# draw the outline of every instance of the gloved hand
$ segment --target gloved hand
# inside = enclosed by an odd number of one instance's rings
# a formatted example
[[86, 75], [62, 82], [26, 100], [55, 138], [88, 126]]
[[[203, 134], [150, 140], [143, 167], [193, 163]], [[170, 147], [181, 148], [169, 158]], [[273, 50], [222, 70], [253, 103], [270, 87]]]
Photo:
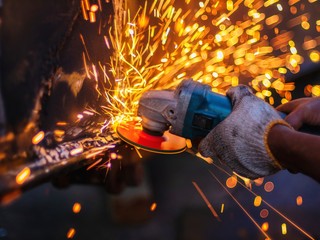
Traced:
[[226, 164], [235, 172], [244, 177], [254, 179], [273, 174], [283, 168], [277, 161], [272, 154], [267, 144], [267, 138], [269, 130], [276, 124], [282, 124], [291, 127], [288, 123], [283, 120], [275, 109], [265, 102], [254, 95], [247, 86], [241, 85], [229, 89], [226, 95], [230, 98], [233, 108], [233, 110], [227, 118], [219, 124], [200, 142], [199, 149], [200, 153], [205, 157], [217, 158]]

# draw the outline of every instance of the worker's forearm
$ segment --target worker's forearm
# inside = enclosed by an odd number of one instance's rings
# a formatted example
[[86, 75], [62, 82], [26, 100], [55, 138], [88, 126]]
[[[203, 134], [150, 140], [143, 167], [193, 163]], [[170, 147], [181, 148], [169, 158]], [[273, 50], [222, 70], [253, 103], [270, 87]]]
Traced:
[[309, 176], [315, 179], [320, 182], [320, 136], [302, 133], [291, 129], [285, 126], [279, 125], [275, 125], [270, 131], [268, 137], [268, 144], [272, 153], [282, 166], [292, 171], [296, 172], [300, 172]]

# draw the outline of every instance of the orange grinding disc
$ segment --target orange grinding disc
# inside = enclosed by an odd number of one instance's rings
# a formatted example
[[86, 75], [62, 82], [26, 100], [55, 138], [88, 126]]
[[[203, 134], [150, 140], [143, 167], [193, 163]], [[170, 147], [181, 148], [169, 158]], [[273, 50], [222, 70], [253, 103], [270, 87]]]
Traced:
[[186, 149], [186, 140], [183, 138], [172, 134], [168, 131], [164, 132], [163, 136], [154, 136], [147, 133], [143, 131], [141, 123], [137, 121], [129, 121], [125, 122], [121, 122], [117, 127], [117, 133], [121, 139], [129, 144], [147, 151], [158, 153], [174, 154], [182, 152]]

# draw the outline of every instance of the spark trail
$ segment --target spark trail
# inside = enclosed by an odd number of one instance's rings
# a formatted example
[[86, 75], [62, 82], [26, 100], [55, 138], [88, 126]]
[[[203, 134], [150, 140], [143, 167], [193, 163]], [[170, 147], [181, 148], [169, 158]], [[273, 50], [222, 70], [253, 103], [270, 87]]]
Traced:
[[[112, 26], [102, 30], [107, 49], [112, 49], [113, 53], [108, 63], [103, 64], [99, 63], [104, 80], [99, 79], [96, 68], [96, 63], [89, 63], [90, 59], [84, 53], [84, 63], [88, 74], [97, 80], [97, 92], [105, 97], [107, 103], [102, 108], [102, 112], [110, 119], [103, 127], [114, 127], [118, 122], [135, 117], [138, 101], [142, 93], [150, 89], [163, 89], [173, 88], [179, 84], [182, 79], [189, 78], [211, 85], [213, 91], [223, 93], [231, 86], [235, 86], [241, 83], [251, 85], [257, 96], [273, 104], [275, 93], [281, 97], [283, 102], [291, 101], [291, 92], [295, 88], [294, 83], [286, 82], [285, 76], [287, 72], [298, 73], [304, 60], [300, 51], [301, 47], [295, 43], [295, 37], [290, 28], [301, 25], [307, 33], [307, 24], [314, 26], [319, 31], [318, 23], [305, 15], [306, 5], [311, 6], [316, 3], [312, 0], [305, 4], [297, 2], [262, 1], [258, 0], [220, 1], [207, 0], [198, 2], [169, 0], [139, 1], [113, 0], [114, 13]], [[290, 23], [289, 27], [283, 24], [283, 15], [295, 8], [297, 20]], [[304, 48], [310, 55], [311, 60], [317, 61], [318, 51], [318, 44], [305, 44], [309, 46]], [[82, 5], [86, 6], [86, 1], [82, 1]]]

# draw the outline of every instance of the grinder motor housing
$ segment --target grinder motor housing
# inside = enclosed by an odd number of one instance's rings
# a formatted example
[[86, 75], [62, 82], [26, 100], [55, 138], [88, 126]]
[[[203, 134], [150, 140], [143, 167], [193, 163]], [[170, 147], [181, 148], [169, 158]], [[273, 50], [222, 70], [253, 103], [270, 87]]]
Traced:
[[142, 119], [142, 125], [145, 131], [151, 134], [162, 134], [164, 131], [169, 129], [170, 133], [189, 139], [202, 138], [206, 136], [213, 128], [227, 117], [231, 113], [232, 107], [229, 98], [220, 94], [212, 92], [210, 86], [189, 79], [181, 82], [178, 86], [175, 91], [165, 90], [164, 91], [154, 90], [146, 92], [141, 98], [139, 103], [138, 114]]

